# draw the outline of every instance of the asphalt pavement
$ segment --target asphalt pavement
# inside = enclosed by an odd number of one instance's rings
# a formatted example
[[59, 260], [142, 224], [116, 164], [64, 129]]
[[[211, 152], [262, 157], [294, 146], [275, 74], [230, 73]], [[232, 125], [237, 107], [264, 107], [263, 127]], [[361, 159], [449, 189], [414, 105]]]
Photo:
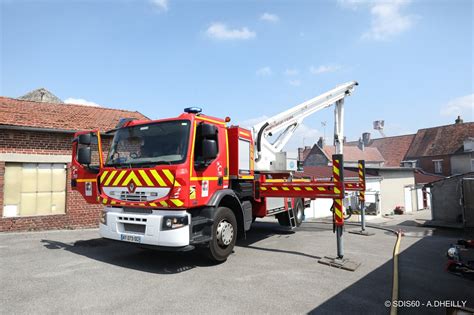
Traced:
[[[317, 263], [321, 257], [336, 254], [336, 239], [330, 224], [307, 222], [295, 231], [284, 230], [273, 220], [256, 221], [246, 239], [238, 241], [233, 253], [226, 262], [216, 265], [209, 263], [201, 252], [171, 253], [144, 250], [128, 244], [101, 239], [97, 230], [78, 230], [0, 234], [0, 314], [99, 313], [187, 313], [191, 314], [212, 313], [290, 314], [313, 313], [344, 314], [348, 313], [387, 314], [386, 301], [391, 299], [392, 279], [392, 252], [396, 238], [389, 232], [371, 228], [375, 235], [367, 237], [346, 233], [355, 226], [346, 226], [344, 241], [345, 257], [362, 264], [354, 273]], [[400, 299], [410, 301], [440, 301], [467, 302], [467, 307], [474, 307], [474, 282], [445, 272], [446, 249], [460, 237], [473, 237], [456, 230], [447, 230], [419, 227], [418, 215], [373, 221], [378, 225], [407, 231], [400, 244]], [[399, 314], [414, 313], [446, 314], [445, 307], [400, 307]]]

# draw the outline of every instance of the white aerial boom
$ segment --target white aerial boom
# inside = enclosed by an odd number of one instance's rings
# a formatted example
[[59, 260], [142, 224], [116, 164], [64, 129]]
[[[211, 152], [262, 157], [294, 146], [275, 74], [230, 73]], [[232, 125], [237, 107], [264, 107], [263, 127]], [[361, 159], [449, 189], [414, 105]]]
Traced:
[[[296, 130], [306, 117], [316, 112], [335, 104], [335, 126], [334, 141], [336, 148], [336, 154], [342, 154], [343, 124], [343, 108], [344, 98], [352, 93], [355, 86], [359, 84], [355, 81], [351, 81], [340, 85], [329, 91], [316, 97], [306, 101], [290, 109], [265, 120], [252, 127], [252, 131], [256, 146], [255, 165], [255, 170], [264, 171], [282, 171], [281, 167], [277, 165], [276, 161], [282, 150]], [[276, 139], [270, 142], [269, 136], [281, 132]]]

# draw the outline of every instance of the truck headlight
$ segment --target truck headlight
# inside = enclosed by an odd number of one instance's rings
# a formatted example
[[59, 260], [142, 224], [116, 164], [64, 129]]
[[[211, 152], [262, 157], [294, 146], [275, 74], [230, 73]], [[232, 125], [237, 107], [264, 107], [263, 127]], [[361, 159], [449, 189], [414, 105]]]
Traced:
[[185, 226], [188, 225], [188, 217], [186, 216], [165, 216], [163, 217], [162, 226], [162, 230], [168, 230], [180, 228]]
[[100, 223], [104, 225], [107, 225], [107, 211], [103, 210], [101, 210], [100, 215]]

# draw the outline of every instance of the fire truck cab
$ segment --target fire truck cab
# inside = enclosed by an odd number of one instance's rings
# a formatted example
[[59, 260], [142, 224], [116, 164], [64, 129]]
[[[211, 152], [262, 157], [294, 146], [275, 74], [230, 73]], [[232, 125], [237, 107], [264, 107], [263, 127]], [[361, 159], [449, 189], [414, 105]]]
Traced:
[[[148, 245], [167, 250], [189, 250], [200, 245], [208, 247], [211, 258], [218, 261], [225, 260], [232, 250], [237, 236], [244, 236], [254, 218], [273, 214], [284, 213], [280, 217], [281, 224], [289, 225], [286, 212], [290, 203], [290, 207], [296, 206], [296, 221], [299, 226], [303, 218], [303, 201], [284, 198], [255, 198], [254, 146], [251, 131], [237, 126], [228, 127], [225, 120], [203, 115], [198, 108], [188, 108], [177, 118], [151, 121], [127, 121], [117, 128], [107, 156], [102, 155], [100, 131], [77, 133], [73, 143], [72, 185], [89, 203], [100, 203], [104, 205], [100, 218], [100, 235], [106, 238]], [[98, 165], [92, 165], [93, 155], [98, 155]]]

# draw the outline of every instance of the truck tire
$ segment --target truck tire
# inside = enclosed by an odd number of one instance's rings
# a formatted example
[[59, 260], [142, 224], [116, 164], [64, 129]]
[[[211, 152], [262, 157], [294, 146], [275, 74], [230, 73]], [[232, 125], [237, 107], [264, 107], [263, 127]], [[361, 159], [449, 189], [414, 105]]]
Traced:
[[[296, 226], [298, 227], [302, 224], [304, 216], [304, 209], [302, 201], [300, 199], [296, 201], [296, 205], [294, 209], [293, 208], [295, 218], [296, 220]], [[278, 221], [281, 226], [290, 226], [288, 212], [284, 212], [276, 215], [276, 217]]]
[[212, 228], [212, 238], [209, 244], [208, 257], [215, 262], [224, 262], [232, 252], [237, 238], [237, 229], [238, 231], [237, 222], [234, 214], [228, 207], [219, 207], [214, 218], [214, 222]]
[[300, 199], [296, 201], [296, 205], [294, 211], [294, 213], [296, 221], [296, 226], [298, 227], [302, 224], [304, 217], [304, 208], [303, 203], [301, 199]]

